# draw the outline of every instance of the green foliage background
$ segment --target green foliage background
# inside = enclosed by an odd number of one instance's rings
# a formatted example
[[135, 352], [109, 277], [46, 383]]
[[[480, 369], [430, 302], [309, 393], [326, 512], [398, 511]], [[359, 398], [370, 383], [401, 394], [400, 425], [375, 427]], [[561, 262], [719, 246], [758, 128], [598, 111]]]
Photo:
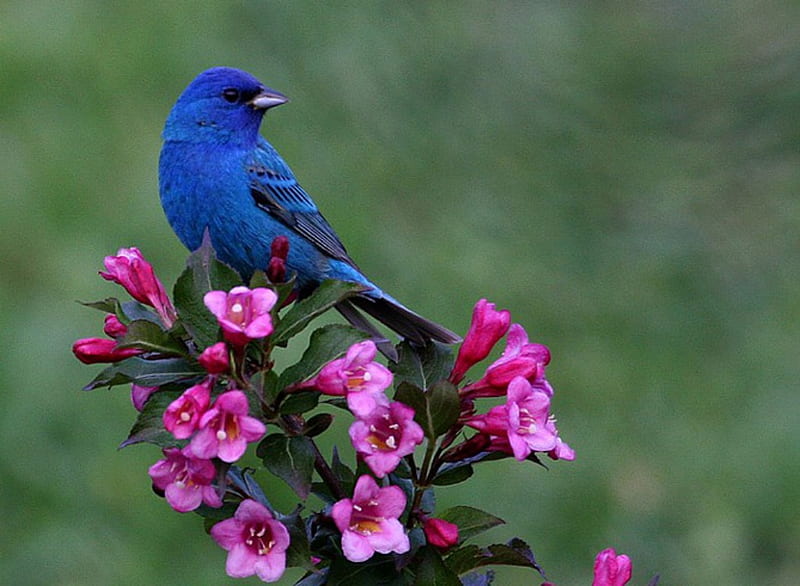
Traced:
[[[245, 68], [292, 98], [293, 103], [268, 113], [264, 128], [369, 275], [410, 306], [458, 331], [465, 331], [473, 302], [484, 296], [504, 307], [555, 355], [549, 371], [562, 435], [579, 453], [575, 463], [555, 463], [549, 472], [511, 462], [485, 464], [468, 484], [439, 491], [439, 503], [482, 506], [511, 522], [488, 535], [498, 541], [518, 534], [530, 543], [551, 579], [560, 585], [589, 583], [594, 553], [610, 545], [633, 557], [636, 585], [660, 571], [663, 584], [796, 584], [800, 578], [800, 435], [798, 431], [800, 227], [800, 6], [795, 2], [333, 2], [119, 2], [6, 0], [0, 4], [0, 379], [0, 582], [10, 584], [224, 584], [224, 553], [203, 534], [199, 517], [175, 514], [150, 492], [146, 469], [159, 455], [151, 446], [116, 451], [134, 416], [124, 390], [80, 392], [95, 370], [76, 363], [68, 349], [75, 338], [100, 334], [100, 316], [74, 303], [118, 292], [95, 275], [104, 257], [122, 246], [138, 245], [169, 284], [180, 274], [186, 254], [164, 220], [158, 201], [156, 168], [162, 122], [178, 93], [201, 69], [222, 64]], [[501, 571], [502, 583], [531, 583], [529, 573]]]

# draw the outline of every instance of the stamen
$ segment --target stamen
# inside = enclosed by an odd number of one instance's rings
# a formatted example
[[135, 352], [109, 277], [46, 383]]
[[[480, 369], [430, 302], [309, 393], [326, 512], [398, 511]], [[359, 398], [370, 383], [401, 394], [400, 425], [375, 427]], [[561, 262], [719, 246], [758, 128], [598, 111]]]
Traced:
[[238, 301], [231, 306], [231, 311], [235, 313], [241, 313], [243, 310], [243, 306]]
[[186, 422], [187, 422], [191, 419], [191, 415], [187, 412], [186, 411], [182, 411], [180, 415], [180, 417], [181, 421]]
[[223, 430], [218, 430], [216, 434], [216, 436], [219, 441], [224, 441], [227, 437], [227, 433]]

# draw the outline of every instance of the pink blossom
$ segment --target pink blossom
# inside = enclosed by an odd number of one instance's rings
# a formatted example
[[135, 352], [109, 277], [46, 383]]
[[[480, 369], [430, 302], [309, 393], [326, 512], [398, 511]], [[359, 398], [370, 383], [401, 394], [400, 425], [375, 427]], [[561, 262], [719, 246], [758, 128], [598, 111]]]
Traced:
[[530, 384], [525, 378], [520, 376], [512, 380], [508, 387], [507, 402], [503, 405], [493, 407], [487, 414], [474, 417], [466, 421], [466, 424], [496, 438], [492, 445], [498, 450], [506, 445], [517, 460], [524, 460], [533, 451], [541, 451], [548, 452], [556, 447], [555, 425], [548, 425], [550, 398], [546, 392]]
[[553, 449], [548, 452], [548, 457], [554, 460], [562, 460], [571, 461], [575, 459], [575, 451], [558, 436], [558, 432], [555, 425], [556, 421], [552, 414], [548, 419], [546, 426], [556, 435], [556, 443]]
[[211, 460], [195, 458], [184, 449], [172, 448], [163, 449], [165, 459], [160, 460], [150, 467], [148, 472], [155, 488], [164, 492], [164, 496], [171, 507], [178, 512], [186, 512], [196, 509], [202, 503], [215, 508], [222, 506], [222, 501], [212, 483], [216, 476], [216, 470]]
[[152, 387], [143, 386], [135, 384], [131, 384], [131, 400], [133, 405], [137, 411], [141, 411], [149, 398], [153, 393], [160, 388], [156, 386]]
[[472, 366], [486, 357], [493, 347], [508, 330], [510, 322], [510, 313], [506, 310], [497, 311], [494, 304], [489, 302], [485, 299], [480, 299], [474, 308], [470, 327], [459, 350], [453, 369], [450, 376], [450, 381], [456, 384], [461, 381], [466, 373]]
[[104, 326], [103, 330], [105, 334], [112, 338], [116, 339], [125, 335], [128, 328], [113, 314], [107, 314], [104, 319]]
[[458, 543], [459, 537], [458, 526], [442, 519], [436, 518], [429, 518], [424, 521], [423, 530], [429, 544], [441, 550], [449, 549]]
[[369, 340], [351, 345], [344, 357], [332, 361], [324, 366], [314, 378], [303, 386], [314, 387], [324, 394], [347, 397], [348, 407], [357, 416], [366, 416], [379, 405], [385, 405], [389, 403], [383, 391], [392, 384], [392, 373], [384, 366], [374, 361], [377, 350], [375, 343]]
[[157, 312], [165, 326], [169, 328], [173, 325], [176, 319], [175, 310], [163, 286], [155, 275], [152, 265], [145, 260], [137, 247], [119, 249], [116, 256], [108, 256], [103, 260], [107, 272], [100, 272], [101, 277], [122, 285], [133, 298], [142, 303], [152, 306]]
[[237, 460], [244, 454], [248, 442], [258, 441], [267, 432], [264, 424], [257, 419], [248, 415], [249, 408], [247, 399], [243, 391], [233, 390], [222, 394], [217, 398], [212, 407], [202, 415], [198, 424], [198, 430], [188, 447], [195, 457], [209, 459], [215, 457], [229, 463]]
[[250, 289], [244, 286], [237, 286], [227, 293], [223, 291], [210, 291], [204, 295], [204, 302], [206, 306], [216, 318], [222, 329], [225, 339], [237, 346], [243, 346], [252, 340], [265, 337], [274, 331], [270, 312], [277, 300], [277, 296], [274, 291], [264, 288]]
[[595, 559], [594, 566], [594, 575], [592, 586], [623, 586], [630, 580], [632, 572], [632, 566], [630, 558], [623, 554], [618, 556], [613, 548], [608, 548], [599, 552]]
[[226, 564], [226, 572], [230, 577], [241, 578], [256, 575], [264, 582], [276, 582], [283, 574], [286, 567], [286, 551], [290, 543], [290, 537], [287, 528], [276, 520], [268, 509], [254, 500], [248, 499], [241, 502], [233, 517], [217, 523], [211, 528], [210, 533], [215, 542], [228, 552]]
[[136, 348], [117, 348], [117, 343], [114, 339], [100, 338], [87, 338], [77, 340], [73, 345], [72, 350], [74, 355], [82, 362], [86, 364], [117, 362], [129, 357], [138, 355], [143, 353], [143, 350]]
[[413, 419], [415, 410], [399, 402], [393, 402], [388, 405], [379, 405], [368, 414], [355, 420], [349, 430], [351, 441], [357, 453], [361, 455], [366, 463], [375, 475], [381, 478], [396, 468], [402, 457], [412, 453], [417, 445], [423, 442], [424, 436], [423, 430]]
[[217, 342], [204, 350], [198, 357], [198, 361], [209, 374], [220, 374], [228, 372], [230, 365], [227, 345], [223, 342]]
[[406, 553], [410, 548], [409, 540], [398, 518], [402, 513], [406, 504], [406, 498], [401, 488], [395, 485], [380, 488], [372, 477], [363, 474], [356, 483], [353, 498], [343, 499], [334, 504], [331, 514], [336, 525], [342, 533], [342, 549], [345, 557], [351, 562], [361, 562], [371, 558], [375, 552], [382, 553]]
[[550, 360], [550, 352], [546, 346], [534, 343], [529, 343], [527, 333], [520, 324], [512, 324], [509, 330], [505, 349], [502, 355], [486, 369], [485, 375], [479, 380], [467, 386], [463, 391], [463, 396], [476, 397], [500, 396], [506, 393], [506, 388], [513, 378], [521, 376], [532, 382], [539, 382], [543, 390], [552, 396], [552, 389], [545, 378], [545, 368]]
[[205, 379], [200, 383], [189, 388], [179, 397], [170, 403], [162, 417], [165, 428], [178, 439], [188, 439], [199, 427], [200, 420], [209, 407], [211, 386], [213, 381], [210, 377]]

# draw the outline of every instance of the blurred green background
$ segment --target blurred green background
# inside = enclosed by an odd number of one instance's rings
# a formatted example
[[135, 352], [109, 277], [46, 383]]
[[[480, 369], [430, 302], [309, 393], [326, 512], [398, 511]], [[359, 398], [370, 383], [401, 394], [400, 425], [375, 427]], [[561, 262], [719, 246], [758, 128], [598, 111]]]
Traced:
[[[577, 451], [577, 461], [554, 463], [549, 471], [508, 462], [485, 464], [468, 483], [438, 492], [440, 507], [461, 503], [484, 507], [511, 522], [485, 536], [500, 541], [518, 534], [530, 543], [551, 580], [561, 585], [589, 584], [594, 553], [611, 545], [633, 558], [635, 585], [661, 572], [663, 584], [797, 584], [800, 580], [800, 359], [800, 203], [800, 5], [795, 2], [349, 2], [120, 2], [5, 0], [0, 5], [0, 315], [2, 408], [0, 412], [0, 583], [9, 584], [238, 584], [224, 575], [224, 553], [203, 533], [199, 517], [173, 513], [150, 490], [147, 468], [159, 455], [151, 445], [116, 451], [134, 416], [126, 390], [80, 392], [99, 368], [80, 365], [68, 351], [73, 339], [101, 334], [101, 315], [75, 304], [120, 292], [97, 276], [103, 257], [122, 246], [139, 246], [168, 285], [180, 274], [186, 254], [163, 218], [157, 195], [157, 161], [162, 123], [177, 95], [197, 73], [215, 64], [242, 67], [291, 97], [292, 103], [268, 114], [263, 131], [287, 159], [364, 270], [394, 295], [425, 315], [464, 333], [477, 298], [492, 299], [552, 350], [551, 379], [561, 434]], [[538, 583], [530, 573], [504, 569], [500, 584]], [[279, 480], [262, 477], [269, 490], [279, 490]]]

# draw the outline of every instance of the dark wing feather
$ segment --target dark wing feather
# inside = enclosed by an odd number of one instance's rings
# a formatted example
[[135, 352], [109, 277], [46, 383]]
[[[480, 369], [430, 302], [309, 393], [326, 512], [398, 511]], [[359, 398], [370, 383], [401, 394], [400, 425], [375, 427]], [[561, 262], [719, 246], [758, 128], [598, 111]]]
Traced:
[[289, 169], [272, 148], [266, 149], [260, 145], [245, 166], [250, 182], [250, 192], [256, 205], [308, 240], [327, 256], [347, 263], [354, 267], [356, 266], [350, 257], [333, 229], [320, 213], [312, 199], [299, 184]]

